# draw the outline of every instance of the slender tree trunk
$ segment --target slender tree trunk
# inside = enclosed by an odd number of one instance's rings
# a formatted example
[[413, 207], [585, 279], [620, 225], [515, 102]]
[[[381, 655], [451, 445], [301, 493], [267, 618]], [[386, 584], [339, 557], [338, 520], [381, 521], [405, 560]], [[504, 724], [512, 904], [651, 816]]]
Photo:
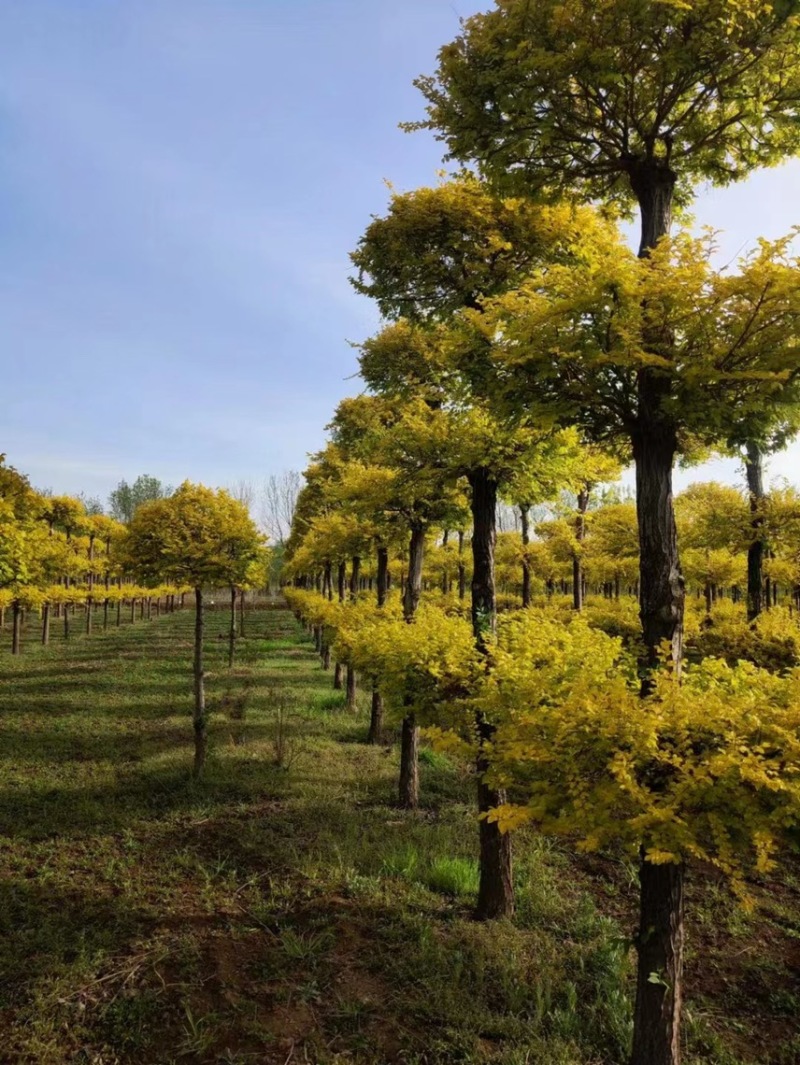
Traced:
[[93, 601], [91, 593], [86, 600], [85, 613], [85, 631], [86, 635], [91, 635], [92, 630], [93, 610]]
[[196, 609], [194, 653], [194, 704], [193, 717], [194, 739], [194, 754], [193, 777], [198, 778], [202, 775], [205, 765], [207, 745], [203, 654], [204, 623], [203, 612], [203, 593], [201, 587], [196, 587], [195, 592]]
[[[401, 756], [399, 786], [399, 802], [403, 808], [413, 809], [419, 805], [419, 732], [414, 713], [407, 713], [402, 722], [401, 741]], [[409, 568], [404, 590], [403, 603], [404, 618], [408, 624], [412, 623], [421, 598], [425, 540], [425, 526], [415, 523], [411, 529], [409, 545]]]
[[763, 606], [763, 565], [765, 550], [763, 535], [764, 518], [762, 511], [764, 497], [763, 472], [763, 454], [757, 443], [751, 442], [746, 445], [745, 469], [748, 488], [751, 517], [752, 541], [748, 549], [747, 606], [748, 621], [753, 621], [761, 613]]
[[16, 598], [12, 604], [12, 655], [19, 655], [21, 651], [22, 608], [20, 601]]
[[636, 467], [637, 511], [640, 546], [640, 614], [646, 656], [642, 663], [643, 695], [650, 692], [650, 672], [658, 666], [660, 645], [665, 641], [670, 645], [675, 669], [679, 672], [682, 655], [684, 599], [685, 595], [679, 560], [672, 487], [672, 468], [677, 446], [676, 432], [672, 426], [651, 418], [644, 422], [633, 443]]
[[[352, 665], [348, 663], [346, 671], [346, 705], [348, 710], [355, 713], [357, 688], [356, 674]], [[361, 558], [355, 554], [352, 558], [352, 564], [349, 589], [351, 603], [356, 603], [360, 584]]]
[[573, 606], [576, 611], [582, 611], [584, 603], [584, 578], [581, 551], [586, 532], [586, 516], [589, 500], [589, 491], [584, 487], [578, 492], [578, 512], [576, 517], [575, 534], [578, 547], [573, 557]]
[[527, 553], [527, 549], [530, 543], [530, 529], [529, 525], [530, 511], [529, 505], [524, 503], [520, 505], [521, 532], [523, 548], [522, 567], [522, 605], [524, 609], [530, 606], [532, 598], [530, 562]]
[[[369, 744], [379, 744], [383, 743], [384, 721], [384, 704], [382, 695], [378, 687], [377, 679], [373, 677], [370, 722], [368, 740]], [[379, 609], [384, 608], [388, 592], [388, 549], [384, 546], [378, 546], [377, 551], [377, 576], [376, 583], [377, 605]]]
[[458, 595], [460, 602], [466, 598], [466, 567], [463, 558], [465, 535], [463, 530], [458, 530]]
[[424, 559], [425, 527], [421, 525], [414, 525], [411, 530], [409, 548], [409, 567], [404, 589], [403, 602], [403, 609], [405, 620], [411, 623], [419, 605], [422, 591], [422, 575]]
[[235, 653], [236, 627], [236, 599], [237, 595], [235, 586], [231, 585], [229, 637], [228, 646], [228, 669], [232, 668], [234, 663]]
[[[338, 601], [343, 604], [346, 599], [346, 562], [339, 562], [337, 570], [337, 585]], [[342, 690], [344, 686], [344, 670], [341, 663], [337, 662], [335, 664], [333, 686], [334, 690]]]
[[[63, 619], [64, 639], [66, 640], [70, 638], [70, 614], [69, 605], [66, 601], [63, 605]], [[69, 589], [70, 585], [69, 577], [65, 577], [65, 589]]]
[[[511, 837], [509, 833], [501, 833], [497, 824], [486, 819], [488, 812], [506, 802], [506, 795], [503, 790], [490, 787], [485, 780], [489, 765], [486, 749], [495, 731], [493, 724], [480, 712], [476, 718], [479, 745], [476, 763], [478, 787], [480, 854], [479, 885], [476, 916], [480, 921], [514, 915], [514, 902]], [[471, 488], [473, 573], [472, 588], [472, 627], [479, 651], [486, 654], [496, 626], [496, 607], [494, 561], [496, 532], [497, 482], [488, 469], [480, 468], [471, 472], [468, 479]]]
[[640, 929], [637, 943], [638, 957], [633, 1049], [631, 1065], [673, 1065], [680, 1061], [680, 1021], [682, 1000], [684, 927], [684, 868], [678, 865], [655, 865], [643, 860], [640, 870]]
[[346, 562], [340, 562], [337, 571], [337, 585], [338, 599], [340, 603], [344, 603], [346, 600], [347, 583], [346, 578]]
[[370, 724], [368, 735], [368, 743], [375, 745], [379, 745], [383, 743], [384, 737], [384, 704], [383, 697], [378, 687], [377, 680], [373, 679], [372, 695], [371, 700]]
[[[678, 436], [665, 407], [670, 393], [669, 380], [650, 366], [638, 371], [638, 427], [631, 437], [636, 468], [637, 509], [640, 549], [639, 601], [645, 654], [642, 664], [642, 695], [652, 691], [652, 671], [657, 667], [661, 643], [668, 643], [676, 673], [680, 672], [683, 640], [684, 584], [680, 568], [672, 489], [672, 471]], [[677, 865], [653, 865], [642, 856], [640, 871], [641, 884], [636, 1003], [631, 1065], [679, 1065], [683, 956], [683, 868]], [[676, 177], [667, 162], [641, 164], [631, 169], [630, 181], [640, 206], [642, 230], [639, 254], [643, 259], [670, 230], [673, 193]], [[654, 354], [670, 357], [673, 338], [656, 324], [644, 342]]]
[[243, 639], [245, 636], [245, 596], [246, 594], [245, 589], [241, 589], [239, 596], [239, 636]]
[[357, 708], [357, 703], [356, 699], [357, 693], [357, 685], [356, 674], [354, 668], [348, 664], [346, 668], [346, 708], [351, 712], [355, 712]]
[[51, 607], [49, 602], [45, 602], [43, 605], [42, 614], [42, 625], [41, 642], [43, 646], [49, 646], [50, 630]]

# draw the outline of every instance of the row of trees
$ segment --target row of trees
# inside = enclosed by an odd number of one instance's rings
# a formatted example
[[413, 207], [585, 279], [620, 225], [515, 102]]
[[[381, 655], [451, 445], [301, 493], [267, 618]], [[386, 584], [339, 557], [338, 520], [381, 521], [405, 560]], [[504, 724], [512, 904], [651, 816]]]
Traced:
[[[689, 204], [698, 181], [727, 183], [796, 152], [800, 141], [800, 37], [795, 3], [647, 0], [498, 1], [491, 12], [467, 20], [458, 39], [441, 50], [436, 75], [419, 79], [429, 115], [414, 127], [432, 129], [467, 171], [435, 188], [393, 196], [387, 215], [372, 220], [354, 255], [357, 289], [376, 301], [386, 324], [361, 350], [360, 365], [368, 393], [340, 405], [331, 427], [331, 443], [309, 469], [290, 540], [292, 564], [301, 581], [321, 580], [322, 594], [294, 593], [293, 603], [313, 622], [335, 635], [334, 651], [377, 681], [374, 702], [389, 698], [402, 716], [401, 799], [414, 801], [417, 717], [471, 744], [477, 767], [480, 838], [480, 917], [513, 912], [510, 829], [521, 820], [580, 833], [587, 847], [615, 840], [640, 848], [641, 903], [633, 1065], [672, 1065], [679, 1061], [685, 864], [704, 857], [729, 872], [768, 865], [770, 852], [797, 814], [795, 679], [711, 661], [683, 670], [685, 590], [672, 489], [673, 463], [720, 449], [744, 454], [750, 490], [747, 602], [751, 620], [764, 606], [763, 456], [793, 435], [798, 417], [800, 266], [792, 251], [793, 235], [760, 244], [733, 269], [716, 268], [714, 237], [672, 228], [673, 207]], [[636, 469], [638, 655], [577, 617], [569, 622], [526, 611], [498, 627], [495, 566], [497, 500], [503, 495], [523, 512], [567, 487], [578, 499], [574, 541], [584, 542], [589, 493], [631, 459]], [[468, 510], [472, 562], [470, 638], [457, 615], [421, 604], [424, 550], [432, 529], [463, 530]], [[358, 608], [331, 604], [334, 566], [339, 600], [347, 598], [341, 559], [351, 558], [350, 596], [357, 596], [361, 557], [375, 553], [377, 598], [366, 623], [356, 622]], [[408, 543], [400, 622], [386, 597], [387, 553], [400, 536]], [[641, 221], [638, 255], [628, 249], [615, 217], [633, 210]], [[582, 606], [581, 553], [573, 550], [573, 605]]]
[[63, 619], [64, 636], [69, 639], [74, 608], [82, 606], [85, 632], [91, 634], [95, 607], [102, 603], [104, 629], [108, 627], [110, 606], [115, 605], [118, 625], [124, 602], [130, 603], [132, 620], [138, 603], [143, 614], [151, 615], [153, 601], [158, 615], [163, 599], [170, 610], [190, 590], [194, 595], [196, 611], [194, 662], [194, 691], [195, 775], [203, 771], [207, 742], [203, 658], [203, 619], [204, 589], [228, 587], [231, 598], [229, 665], [233, 665], [237, 623], [237, 597], [243, 618], [244, 596], [248, 588], [265, 588], [269, 582], [272, 562], [265, 540], [250, 517], [247, 506], [226, 492], [184, 483], [176, 491], [140, 502], [127, 526], [104, 515], [88, 514], [80, 498], [43, 496], [32, 489], [26, 477], [4, 463], [0, 455], [0, 629], [7, 609], [12, 613], [12, 654], [20, 653], [24, 612], [39, 610], [42, 642], [48, 644], [52, 614]]

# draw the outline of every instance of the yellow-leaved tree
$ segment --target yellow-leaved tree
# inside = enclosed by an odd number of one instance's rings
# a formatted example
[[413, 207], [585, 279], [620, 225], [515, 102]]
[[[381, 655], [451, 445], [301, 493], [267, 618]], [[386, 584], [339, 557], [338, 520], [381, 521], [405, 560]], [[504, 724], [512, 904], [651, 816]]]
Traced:
[[191, 585], [195, 591], [196, 612], [193, 669], [194, 679], [194, 706], [193, 717], [195, 750], [193, 771], [196, 778], [202, 774], [206, 758], [207, 738], [203, 657], [203, 589], [208, 586], [241, 585], [247, 578], [249, 567], [259, 556], [263, 540], [246, 507], [223, 490], [215, 490], [186, 481], [171, 497], [145, 502], [137, 511], [130, 525], [125, 547], [129, 568], [143, 581], [153, 583], [169, 581], [179, 585]]

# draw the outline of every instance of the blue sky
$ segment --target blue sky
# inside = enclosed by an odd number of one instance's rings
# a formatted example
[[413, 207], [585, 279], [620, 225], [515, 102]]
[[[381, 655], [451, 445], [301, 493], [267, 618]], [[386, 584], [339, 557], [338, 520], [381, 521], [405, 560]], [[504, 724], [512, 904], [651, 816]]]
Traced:
[[[427, 135], [401, 133], [396, 123], [422, 114], [412, 77], [433, 70], [437, 48], [457, 33], [458, 19], [488, 5], [457, 0], [163, 0], [0, 0], [0, 335], [4, 389], [0, 449], [39, 486], [105, 496], [118, 481], [146, 471], [174, 484], [185, 478], [223, 485], [304, 466], [307, 452], [320, 447], [334, 404], [357, 389], [355, 355], [347, 342], [368, 336], [378, 322], [370, 303], [350, 290], [348, 256], [370, 216], [387, 204], [386, 178], [402, 189], [434, 181], [441, 148]], [[731, 189], [700, 193], [697, 220], [724, 229], [723, 252], [731, 256], [761, 235], [775, 236], [800, 220], [796, 207], [800, 164], [794, 163]], [[800, 445], [773, 461], [772, 472], [800, 482]], [[739, 480], [735, 463], [717, 463], [712, 469], [677, 475], [679, 483], [710, 475]]]

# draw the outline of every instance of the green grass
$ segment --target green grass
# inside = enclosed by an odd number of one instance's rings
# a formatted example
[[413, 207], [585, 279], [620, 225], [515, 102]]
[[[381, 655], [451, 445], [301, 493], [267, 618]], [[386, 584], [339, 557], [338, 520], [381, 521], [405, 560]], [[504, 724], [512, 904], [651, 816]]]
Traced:
[[[191, 782], [191, 615], [189, 611], [41, 649], [31, 639], [21, 659], [0, 651], [0, 1062], [164, 1065], [291, 1062], [420, 1065], [598, 1065], [624, 1062], [630, 1034], [632, 958], [627, 938], [633, 925], [636, 886], [633, 865], [613, 858], [577, 859], [567, 848], [527, 834], [516, 844], [517, 921], [482, 926], [470, 918], [477, 885], [474, 781], [465, 766], [426, 750], [421, 760], [423, 809], [411, 814], [394, 807], [398, 749], [366, 745], [368, 692], [353, 715], [318, 664], [309, 640], [286, 610], [274, 607], [251, 612], [233, 672], [225, 669], [225, 611], [210, 612], [207, 639], [210, 756], [204, 781]], [[785, 1065], [798, 1060], [800, 910], [796, 883], [788, 878], [762, 890], [764, 910], [743, 917], [722, 888], [707, 882], [692, 887], [687, 986], [688, 1062]]]

